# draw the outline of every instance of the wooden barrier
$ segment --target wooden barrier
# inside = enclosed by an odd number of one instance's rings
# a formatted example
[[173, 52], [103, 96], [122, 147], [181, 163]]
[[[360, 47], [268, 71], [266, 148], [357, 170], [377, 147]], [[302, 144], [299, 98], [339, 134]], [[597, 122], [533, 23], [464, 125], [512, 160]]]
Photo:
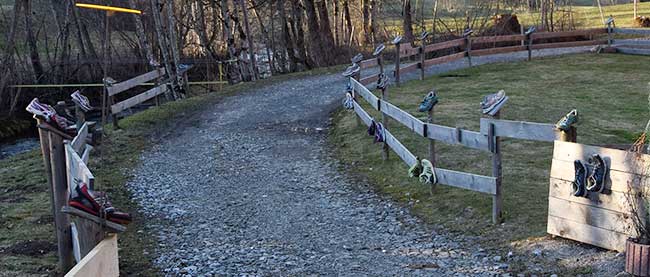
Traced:
[[433, 44], [427, 45], [424, 48], [424, 53], [428, 53], [445, 49], [457, 47], [461, 47], [461, 48], [465, 46], [465, 40], [466, 39], [462, 38], [460, 39], [456, 39], [448, 41]]
[[472, 55], [475, 56], [481, 56], [497, 54], [516, 52], [520, 51], [524, 51], [528, 49], [526, 46], [507, 46], [509, 47], [488, 48], [486, 49], [472, 50]]
[[402, 44], [399, 51], [399, 58], [401, 58], [410, 57], [418, 54], [419, 52], [419, 47], [412, 47], [409, 42], [405, 44]]
[[378, 59], [376, 58], [372, 58], [370, 59], [364, 60], [358, 63], [361, 69], [364, 69], [373, 67], [378, 66]]
[[74, 267], [64, 276], [69, 277], [81, 277], [90, 276], [115, 277], [119, 276], [118, 250], [117, 243], [117, 235], [113, 234], [108, 236], [98, 244]]
[[[636, 236], [631, 220], [632, 215], [629, 201], [643, 201], [639, 198], [630, 196], [628, 184], [634, 191], [638, 191], [648, 179], [648, 169], [650, 165], [650, 155], [631, 153], [626, 151], [579, 144], [569, 142], [555, 141], [550, 177], [549, 200], [549, 208], [547, 232], [551, 234], [594, 245], [611, 250], [621, 251], [625, 250], [625, 242], [627, 238]], [[605, 186], [605, 193], [596, 193], [590, 192], [587, 197], [574, 197], [571, 193], [571, 182], [575, 179], [573, 161], [578, 160], [586, 161], [593, 154], [600, 154], [608, 163], [610, 170]]]
[[453, 54], [445, 56], [435, 58], [426, 60], [424, 62], [424, 68], [432, 66], [432, 65], [441, 64], [453, 61], [464, 58], [466, 56], [466, 52], [462, 52]]
[[607, 34], [607, 28], [594, 28], [592, 29], [588, 29], [571, 31], [555, 32], [546, 32], [534, 33], [530, 36], [533, 40], [542, 39], [561, 38], [568, 37], [589, 36], [600, 34]]
[[554, 124], [536, 123], [522, 121], [498, 120], [497, 119], [481, 118], [480, 123], [480, 133], [486, 135], [489, 133], [490, 124], [494, 124], [495, 135], [501, 137], [505, 137], [528, 140], [543, 141], [551, 142], [561, 139], [561, 133], [556, 129]]
[[613, 33], [618, 34], [636, 35], [649, 36], [650, 36], [650, 29], [634, 28], [613, 28]]
[[491, 36], [473, 37], [471, 38], [472, 44], [494, 43], [500, 42], [504, 42], [521, 41], [525, 39], [525, 35], [502, 35], [500, 36]]

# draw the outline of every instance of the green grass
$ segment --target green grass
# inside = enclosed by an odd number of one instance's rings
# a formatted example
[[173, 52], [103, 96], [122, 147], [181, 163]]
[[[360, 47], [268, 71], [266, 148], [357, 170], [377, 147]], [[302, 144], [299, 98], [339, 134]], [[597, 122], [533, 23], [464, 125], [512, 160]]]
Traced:
[[[481, 115], [478, 103], [483, 95], [504, 89], [511, 98], [501, 114], [503, 119], [548, 123], [554, 123], [574, 107], [581, 113], [578, 128], [578, 142], [589, 144], [614, 143], [631, 143], [644, 127], [648, 117], [648, 76], [645, 72], [650, 69], [650, 57], [609, 54], [582, 54], [534, 60], [530, 62], [489, 64], [452, 72], [456, 77], [433, 76], [422, 81], [411, 81], [389, 89], [390, 102], [423, 120], [427, 117], [416, 110], [420, 100], [433, 87], [438, 88], [440, 101], [435, 108], [435, 124], [478, 130]], [[432, 196], [428, 187], [408, 178], [406, 165], [391, 151], [389, 161], [381, 161], [381, 145], [374, 144], [365, 132], [365, 128], [357, 125], [354, 112], [342, 111], [336, 114], [330, 140], [341, 160], [361, 177], [368, 178], [378, 191], [407, 206], [427, 223], [441, 226], [452, 232], [461, 232], [478, 236], [485, 247], [499, 249], [526, 239], [544, 236], [546, 232], [548, 184], [553, 144], [510, 139], [503, 139], [503, 183], [505, 223], [498, 226], [491, 225], [492, 200], [490, 196], [465, 190], [440, 185]], [[486, 175], [491, 175], [490, 156], [476, 150], [436, 143], [438, 167]], [[389, 128], [402, 143], [416, 155], [426, 158], [428, 141], [391, 121]], [[364, 103], [364, 107], [376, 118], [379, 114]]]
[[[151, 139], [167, 133], [186, 120], [193, 120], [192, 116], [203, 109], [220, 101], [223, 97], [243, 92], [265, 84], [306, 76], [340, 71], [342, 67], [333, 67], [304, 72], [277, 76], [264, 80], [224, 87], [222, 91], [190, 97], [181, 101], [171, 102], [128, 117], [120, 121], [121, 129], [116, 131], [107, 126], [107, 136], [91, 155], [89, 166], [96, 179], [96, 189], [108, 192], [114, 205], [135, 215], [135, 219], [126, 232], [119, 236], [120, 258], [120, 267], [122, 275], [151, 276], [159, 275], [151, 263], [151, 253], [156, 243], [155, 239], [145, 227], [145, 220], [137, 211], [137, 204], [133, 202], [124, 185], [131, 176], [130, 171], [138, 166], [140, 154], [152, 145]], [[57, 261], [56, 250], [49, 249], [42, 255], [25, 255], [18, 252], [14, 253], [7, 250], [28, 241], [44, 242], [51, 247], [55, 245], [55, 236], [50, 207], [50, 198], [40, 151], [35, 150], [0, 161], [0, 275], [13, 275], [18, 276], [41, 275], [55, 270]]]

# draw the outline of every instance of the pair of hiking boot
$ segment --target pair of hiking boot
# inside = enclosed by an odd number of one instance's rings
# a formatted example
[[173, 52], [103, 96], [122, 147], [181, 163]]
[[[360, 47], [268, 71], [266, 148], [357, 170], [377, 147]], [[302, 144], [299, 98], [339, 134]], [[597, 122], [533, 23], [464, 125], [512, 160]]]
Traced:
[[[587, 197], [588, 191], [600, 193], [604, 192], [606, 178], [608, 171], [608, 167], [604, 159], [598, 154], [594, 154], [589, 159], [589, 166], [580, 160], [574, 160], [575, 178], [572, 184], [572, 195], [578, 197]], [[590, 166], [592, 170], [588, 170]]]
[[91, 191], [85, 183], [80, 183], [75, 189], [76, 194], [72, 195], [69, 201], [69, 206], [73, 207], [95, 216], [123, 225], [129, 224], [132, 220], [130, 214], [118, 211], [113, 207], [105, 192]]
[[432, 185], [437, 183], [437, 179], [434, 168], [431, 162], [425, 159], [421, 159], [417, 158], [417, 162], [409, 169], [409, 177], [413, 178], [414, 177], [418, 177], [421, 183], [428, 184]]
[[73, 122], [57, 112], [52, 106], [42, 103], [37, 99], [39, 98], [35, 98], [27, 105], [26, 110], [42, 120], [43, 120], [53, 127], [62, 132], [73, 136], [76, 135], [76, 131], [74, 128], [74, 124]]
[[428, 112], [432, 110], [434, 106], [438, 103], [438, 98], [437, 93], [434, 89], [427, 94], [422, 101], [419, 106], [418, 109], [419, 112]]
[[367, 131], [368, 135], [374, 137], [374, 143], [384, 142], [384, 128], [382, 124], [373, 120], [370, 125]]

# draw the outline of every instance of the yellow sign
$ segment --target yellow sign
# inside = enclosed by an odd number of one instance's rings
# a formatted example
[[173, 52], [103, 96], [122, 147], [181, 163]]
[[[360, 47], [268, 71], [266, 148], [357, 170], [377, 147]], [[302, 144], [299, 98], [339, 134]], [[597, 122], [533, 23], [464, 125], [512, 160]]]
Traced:
[[118, 12], [137, 14], [142, 14], [142, 11], [138, 10], [123, 8], [107, 6], [91, 4], [90, 4], [79, 3], [75, 4], [76, 7], [101, 10], [107, 11]]

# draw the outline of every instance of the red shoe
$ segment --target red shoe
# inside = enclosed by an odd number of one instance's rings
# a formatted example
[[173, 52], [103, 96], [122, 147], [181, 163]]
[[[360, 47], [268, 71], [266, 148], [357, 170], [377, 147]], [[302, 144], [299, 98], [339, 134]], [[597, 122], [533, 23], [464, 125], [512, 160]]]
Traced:
[[117, 211], [112, 205], [105, 192], [96, 192], [90, 191], [85, 183], [81, 183], [76, 189], [78, 196], [69, 201], [69, 205], [86, 212], [99, 217], [104, 217], [110, 221], [124, 225], [128, 224], [132, 221], [132, 217], [127, 213]]

